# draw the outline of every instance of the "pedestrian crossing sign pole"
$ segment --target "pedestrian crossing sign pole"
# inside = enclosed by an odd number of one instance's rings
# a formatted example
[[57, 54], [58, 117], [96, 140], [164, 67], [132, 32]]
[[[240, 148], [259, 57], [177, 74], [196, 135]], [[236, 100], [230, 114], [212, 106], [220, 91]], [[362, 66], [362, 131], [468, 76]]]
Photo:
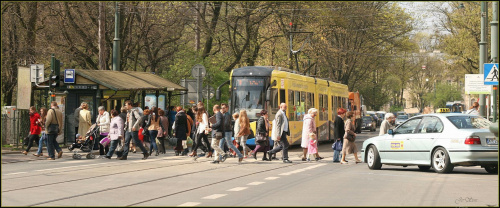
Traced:
[[491, 63], [489, 64], [484, 64], [484, 84], [487, 85], [498, 85], [499, 81], [498, 80], [499, 78], [498, 63]]

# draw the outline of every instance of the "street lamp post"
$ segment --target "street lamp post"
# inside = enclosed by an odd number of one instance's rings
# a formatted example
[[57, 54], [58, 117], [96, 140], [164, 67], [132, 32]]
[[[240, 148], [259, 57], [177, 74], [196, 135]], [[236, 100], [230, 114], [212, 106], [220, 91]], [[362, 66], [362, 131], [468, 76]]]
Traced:
[[[486, 47], [487, 41], [486, 41], [488, 33], [487, 30], [487, 23], [488, 19], [487, 10], [487, 3], [489, 2], [484, 1], [482, 2], [481, 3], [481, 40], [479, 43], [480, 58], [479, 59], [479, 70], [480, 68], [479, 74], [484, 74], [484, 65], [487, 61], [487, 49]], [[485, 96], [484, 94], [480, 94], [479, 99], [479, 104], [480, 108], [479, 109], [480, 116], [486, 116], [486, 109], [485, 105], [486, 103]]]

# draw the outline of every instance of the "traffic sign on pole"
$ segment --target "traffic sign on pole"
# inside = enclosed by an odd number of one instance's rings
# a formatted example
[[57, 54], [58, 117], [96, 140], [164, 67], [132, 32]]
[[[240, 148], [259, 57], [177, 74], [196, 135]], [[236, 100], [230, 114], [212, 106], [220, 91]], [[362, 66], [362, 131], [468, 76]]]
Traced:
[[499, 81], [498, 80], [499, 73], [498, 75], [498, 63], [491, 63], [487, 64], [484, 64], [484, 84], [487, 85], [498, 85]]

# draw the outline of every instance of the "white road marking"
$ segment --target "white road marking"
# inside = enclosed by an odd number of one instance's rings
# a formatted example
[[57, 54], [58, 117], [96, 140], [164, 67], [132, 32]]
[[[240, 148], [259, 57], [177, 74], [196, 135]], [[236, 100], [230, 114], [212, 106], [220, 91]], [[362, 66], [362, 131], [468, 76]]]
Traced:
[[274, 180], [279, 178], [281, 177], [269, 177], [265, 178], [265, 180]]
[[266, 182], [254, 182], [247, 184], [248, 185], [259, 185], [264, 183]]
[[278, 174], [281, 175], [289, 175], [305, 171], [311, 169], [312, 169], [326, 165], [327, 164], [316, 164], [318, 165], [311, 166], [304, 168], [295, 170], [290, 172]]
[[236, 187], [234, 188], [226, 191], [239, 191], [247, 189], [249, 187]]
[[16, 173], [2, 174], [5, 176], [10, 175], [14, 175], [27, 173], [29, 172], [18, 172]]
[[[84, 167], [89, 166], [104, 165], [101, 163], [95, 163], [93, 164], [81, 165], [71, 166], [63, 167], [55, 168], [47, 169], [35, 170], [36, 171], [40, 171], [38, 172], [45, 171], [55, 170], [62, 169], [71, 168]], [[106, 163], [106, 165], [113, 164], [113, 163], [117, 163], [118, 162], [113, 162], [111, 163]]]
[[228, 195], [226, 194], [215, 194], [201, 198], [204, 199], [215, 199]]
[[196, 202], [187, 202], [185, 203], [177, 206], [195, 206], [200, 204], [202, 203]]

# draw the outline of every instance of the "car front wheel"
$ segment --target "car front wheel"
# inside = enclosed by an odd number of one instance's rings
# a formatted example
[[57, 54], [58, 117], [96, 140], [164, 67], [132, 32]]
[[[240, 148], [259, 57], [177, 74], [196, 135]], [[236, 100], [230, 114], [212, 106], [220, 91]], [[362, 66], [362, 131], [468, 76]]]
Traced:
[[377, 170], [381, 169], [382, 165], [380, 161], [381, 160], [378, 152], [376, 147], [374, 145], [370, 145], [372, 146], [369, 146], [367, 154], [367, 163], [369, 168], [373, 170]]
[[484, 169], [489, 173], [494, 174], [498, 174], [498, 166], [494, 165], [490, 165], [492, 166], [485, 166]]
[[437, 173], [448, 173], [452, 171], [454, 167], [454, 166], [455, 165], [451, 164], [449, 156], [447, 152], [444, 148], [440, 147], [433, 152], [432, 157], [432, 166]]

